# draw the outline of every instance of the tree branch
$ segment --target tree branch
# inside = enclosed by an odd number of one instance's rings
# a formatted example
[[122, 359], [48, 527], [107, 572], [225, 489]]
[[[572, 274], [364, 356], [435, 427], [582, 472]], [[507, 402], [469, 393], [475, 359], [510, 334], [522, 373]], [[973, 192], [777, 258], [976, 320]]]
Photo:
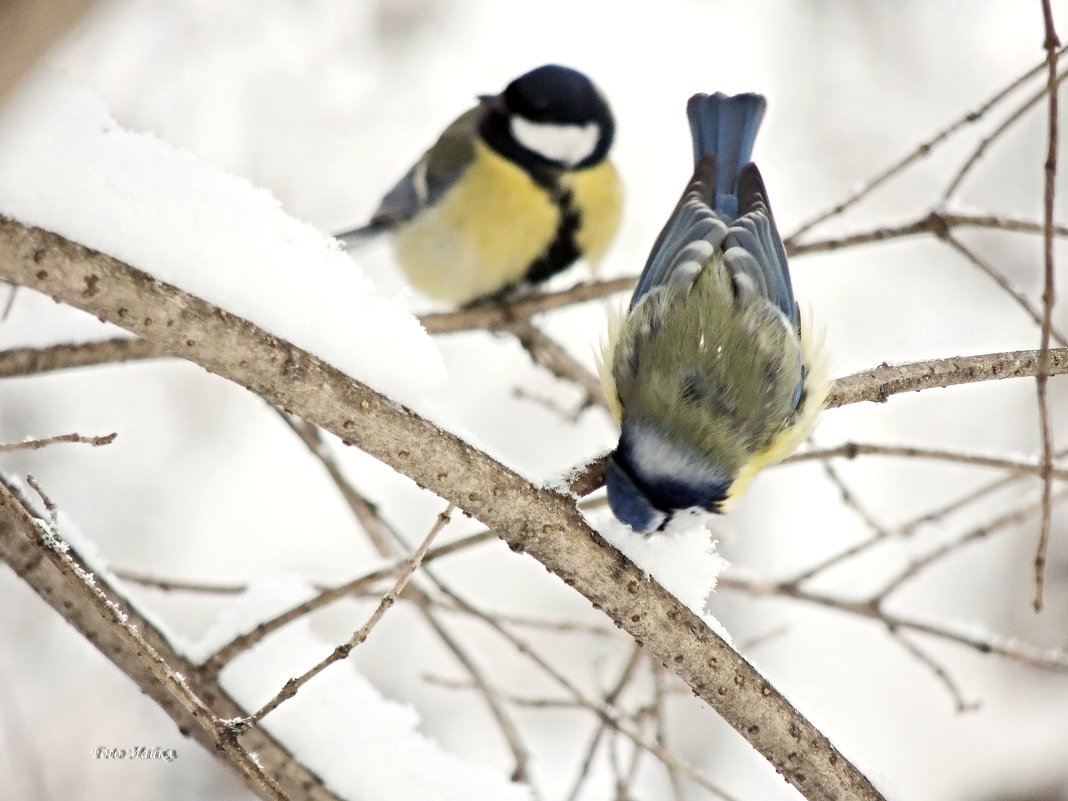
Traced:
[[589, 529], [569, 495], [531, 484], [489, 456], [295, 346], [121, 262], [53, 234], [0, 218], [0, 276], [117, 324], [159, 345], [166, 352], [189, 359], [336, 434], [480, 520], [505, 540], [514, 551], [530, 554], [608, 615], [711, 706], [810, 801], [874, 801], [883, 797], [846, 758], [750, 665], [693, 613]]
[[[885, 402], [894, 394], [1000, 379], [1037, 376], [1041, 367], [1039, 349], [963, 357], [955, 357], [894, 366], [886, 365], [837, 379], [830, 392], [826, 406], [832, 408], [860, 402]], [[1048, 376], [1068, 373], [1068, 347], [1049, 350]]]

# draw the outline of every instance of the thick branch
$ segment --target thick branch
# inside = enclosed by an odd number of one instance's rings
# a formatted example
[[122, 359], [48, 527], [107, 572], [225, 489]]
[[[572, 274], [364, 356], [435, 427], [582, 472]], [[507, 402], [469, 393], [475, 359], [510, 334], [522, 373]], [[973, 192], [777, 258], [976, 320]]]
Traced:
[[571, 496], [533, 485], [482, 452], [289, 343], [116, 260], [39, 229], [0, 219], [0, 277], [32, 288], [112, 322], [253, 391], [350, 442], [482, 521], [518, 552], [526, 551], [602, 610], [716, 710], [808, 799], [821, 801], [883, 798], [864, 776], [770, 684], [695, 615], [587, 527]]

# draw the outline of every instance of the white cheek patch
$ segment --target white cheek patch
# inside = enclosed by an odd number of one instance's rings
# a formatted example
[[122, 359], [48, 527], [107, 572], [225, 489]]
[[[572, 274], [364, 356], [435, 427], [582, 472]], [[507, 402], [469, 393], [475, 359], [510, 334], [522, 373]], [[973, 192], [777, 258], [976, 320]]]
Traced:
[[705, 482], [722, 478], [703, 461], [698, 453], [680, 448], [667, 440], [654, 430], [642, 427], [635, 430], [631, 440], [631, 463], [643, 479], [650, 482], [667, 479], [684, 481], [692, 486], [697, 486]]
[[596, 148], [600, 137], [600, 129], [596, 122], [591, 122], [584, 125], [536, 123], [518, 115], [510, 117], [511, 135], [524, 147], [542, 156], [548, 160], [570, 166], [578, 164], [592, 154]]

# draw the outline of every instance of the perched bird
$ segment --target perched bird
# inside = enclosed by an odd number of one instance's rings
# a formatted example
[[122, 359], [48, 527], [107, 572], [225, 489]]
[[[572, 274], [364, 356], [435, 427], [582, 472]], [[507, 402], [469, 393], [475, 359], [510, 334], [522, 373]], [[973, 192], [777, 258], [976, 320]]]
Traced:
[[619, 176], [607, 156], [614, 137], [614, 121], [604, 97], [584, 74], [569, 68], [547, 64], [518, 77], [501, 94], [479, 97], [479, 104], [456, 119], [383, 199], [367, 225], [338, 235], [348, 247], [378, 232], [390, 232], [398, 261], [414, 286], [434, 298], [461, 304], [498, 294], [520, 284], [540, 282], [572, 265], [581, 255], [594, 265], [605, 253], [617, 229], [621, 215], [622, 193]]
[[615, 517], [640, 533], [662, 530], [676, 513], [689, 508], [721, 513], [744, 491], [759, 470], [787, 456], [809, 435], [830, 388], [824, 358], [802, 327], [792, 288], [785, 251], [773, 218], [761, 174], [749, 158], [767, 103], [761, 95], [696, 94], [687, 105], [696, 168], [679, 202], [655, 243], [624, 316], [613, 325], [601, 364], [602, 381], [621, 425], [620, 441], [606, 464], [608, 500]]

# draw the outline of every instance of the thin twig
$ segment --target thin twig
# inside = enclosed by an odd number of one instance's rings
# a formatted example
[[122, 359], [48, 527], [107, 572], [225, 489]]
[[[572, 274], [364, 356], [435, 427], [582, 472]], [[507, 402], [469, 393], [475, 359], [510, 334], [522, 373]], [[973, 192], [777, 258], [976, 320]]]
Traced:
[[820, 213], [805, 222], [787, 238], [787, 245], [794, 243], [798, 238], [821, 222], [841, 214], [875, 189], [913, 163], [929, 155], [932, 150], [964, 126], [977, 122], [992, 108], [1022, 85], [1043, 71], [1044, 61], [1028, 71], [997, 92], [977, 109], [964, 115], [928, 140], [922, 143], [907, 155], [870, 179], [844, 199], [831, 208]]
[[28, 440], [22, 442], [6, 444], [0, 443], [0, 453], [27, 450], [37, 450], [52, 445], [62, 443], [72, 443], [85, 444], [96, 447], [107, 445], [114, 441], [118, 434], [114, 432], [103, 436], [85, 436], [74, 433], [54, 436], [49, 438]]
[[1043, 309], [1040, 345], [1039, 370], [1036, 376], [1036, 389], [1039, 411], [1042, 446], [1042, 516], [1038, 543], [1034, 560], [1035, 581], [1033, 606], [1036, 612], [1041, 610], [1043, 603], [1046, 565], [1052, 518], [1052, 493], [1054, 446], [1052, 425], [1048, 400], [1049, 356], [1053, 309], [1056, 302], [1054, 248], [1054, 210], [1058, 157], [1059, 131], [1058, 127], [1057, 52], [1060, 44], [1055, 28], [1050, 0], [1042, 0], [1045, 37], [1044, 46], [1047, 52], [1048, 132], [1047, 152], [1044, 167], [1045, 184], [1043, 198], [1043, 263], [1044, 285], [1042, 297]]
[[408, 560], [393, 586], [384, 596], [368, 620], [344, 643], [338, 646], [326, 657], [299, 677], [288, 680], [280, 691], [257, 711], [248, 717], [233, 724], [238, 731], [258, 722], [284, 702], [296, 695], [300, 688], [329, 666], [348, 657], [352, 650], [363, 643], [375, 626], [394, 603], [422, 562], [434, 538], [448, 523], [454, 508], [450, 503], [446, 510], [438, 516], [434, 524], [420, 545]]
[[[513, 781], [529, 781], [529, 753], [514, 722], [505, 708], [503, 699], [499, 697], [476, 663], [433, 612], [434, 600], [416, 584], [407, 586], [405, 595], [413, 600], [423, 617], [445, 647], [450, 651], [483, 693], [486, 703], [514, 757]], [[398, 532], [383, 519], [376, 506], [363, 496], [346, 478], [322, 440], [317, 428], [295, 417], [283, 415], [284, 419], [301, 438], [310, 451], [324, 466], [379, 554], [388, 556], [396, 552], [394, 544], [406, 547]], [[252, 631], [237, 638], [211, 657], [206, 666], [217, 671], [224, 662], [275, 629], [325, 603], [331, 602], [345, 593], [337, 591], [319, 595], [258, 626]], [[471, 542], [481, 542], [496, 537], [490, 532], [483, 532], [467, 539]], [[350, 592], [357, 591], [355, 582], [349, 582]], [[531, 792], [537, 794], [531, 783]], [[449, 552], [457, 549], [454, 544]]]
[[893, 640], [900, 645], [916, 660], [930, 671], [934, 676], [945, 688], [953, 700], [958, 713], [973, 711], [980, 707], [980, 703], [976, 701], [967, 701], [963, 693], [946, 669], [941, 665], [930, 655], [909, 639], [903, 633], [893, 626], [888, 625], [887, 629]]
[[[934, 234], [941, 237], [944, 233], [959, 228], [978, 228], [1020, 233], [1042, 234], [1043, 226], [1039, 222], [995, 215], [980, 215], [956, 213], [935, 209], [917, 219], [892, 226], [880, 226], [869, 230], [790, 245], [789, 252], [790, 257], [817, 252], [829, 252], [874, 243], [927, 234]], [[1058, 224], [1053, 228], [1057, 236], [1068, 236], [1068, 226]]]
[[343, 470], [328, 445], [324, 440], [318, 427], [282, 410], [272, 406], [289, 428], [300, 437], [302, 441], [324, 468], [374, 547], [381, 555], [390, 556], [395, 553], [383, 528], [382, 521], [374, 505], [357, 491], [345, 477]]
[[478, 688], [512, 754], [514, 766], [511, 775], [513, 781], [527, 782], [532, 792], [536, 797], [536, 789], [533, 783], [529, 767], [530, 755], [515, 722], [505, 708], [506, 699], [499, 693], [473, 658], [444, 625], [430, 607], [429, 597], [424, 593], [419, 593], [418, 602], [425, 618], [440, 640], [452, 653], [457, 660], [470, 676], [474, 685]]
[[[1043, 465], [1009, 459], [920, 447], [883, 445], [851, 442], [835, 447], [811, 450], [798, 453], [783, 461], [789, 463], [836, 458], [854, 459], [863, 455], [872, 455], [907, 458], [918, 458], [1006, 470], [1018, 475], [1042, 475], [1045, 469]], [[1068, 468], [1051, 468], [1051, 477], [1068, 481]]]
[[891, 614], [866, 602], [851, 601], [801, 588], [787, 583], [771, 583], [750, 578], [721, 574], [716, 587], [757, 596], [778, 597], [802, 601], [873, 620], [888, 625], [925, 634], [971, 648], [982, 654], [994, 654], [1025, 665], [1068, 674], [1068, 652], [1022, 644], [988, 635], [978, 635], [972, 630], [956, 630], [924, 621]]
[[729, 795], [696, 769], [663, 749], [634, 730], [623, 721], [607, 706], [589, 697], [527, 642], [510, 631], [498, 621], [483, 613], [443, 584], [437, 581], [431, 571], [424, 571], [427, 577], [434, 582], [442, 592], [453, 599], [458, 605], [485, 622], [492, 629], [499, 634], [515, 648], [530, 659], [561, 687], [569, 693], [580, 703], [588, 708], [610, 727], [618, 731], [639, 747], [647, 750], [660, 761], [670, 764], [694, 782], [725, 799], [732, 799]]
[[548, 370], [559, 378], [576, 384], [586, 395], [582, 406], [595, 405], [608, 408], [599, 379], [573, 357], [557, 342], [527, 320], [518, 320], [501, 328], [513, 334], [530, 356], [533, 361]]
[[[971, 263], [985, 273], [1017, 303], [1037, 325], [1043, 326], [1043, 316], [1020, 290], [1013, 286], [1006, 276], [988, 261], [947, 231], [940, 238], [953, 249]], [[1068, 339], [1056, 329], [1049, 327], [1048, 331], [1062, 347], [1068, 344]]]
[[1051, 60], [1045, 60], [1042, 66], [1049, 69], [1052, 64], [1051, 76], [1042, 90], [1032, 95], [1006, 117], [987, 137], [983, 138], [976, 148], [965, 161], [943, 192], [942, 201], [947, 202], [962, 184], [965, 178], [978, 163], [990, 145], [999, 138], [1049, 93], [1055, 96], [1057, 87], [1068, 75], [1068, 70], [1059, 74], [1056, 73], [1056, 62], [1060, 53], [1050, 51]]
[[[594, 731], [585, 750], [585, 756], [580, 766], [566, 801], [576, 801], [586, 781], [590, 775], [590, 771], [601, 741], [607, 729], [607, 723], [603, 718], [599, 718], [595, 725]], [[605, 708], [609, 708], [616, 703], [619, 696], [630, 682], [641, 656], [640, 648], [635, 647], [631, 651], [628, 659], [611, 688], [604, 694], [602, 703]]]
[[[966, 545], [1022, 523], [1033, 516], [1040, 505], [1028, 503], [1005, 512], [993, 520], [973, 528], [954, 539], [913, 560], [893, 578], [870, 596], [869, 603], [879, 607], [886, 598], [931, 565], [949, 555], [956, 552]], [[1055, 496], [1055, 503], [1068, 499], [1068, 489]]]
[[[667, 732], [667, 715], [665, 707], [668, 695], [665, 690], [665, 670], [650, 659], [649, 664], [653, 686], [653, 712], [655, 731], [654, 736], [657, 743], [666, 750], [668, 749]], [[664, 765], [674, 801], [685, 801], [685, 788], [682, 778], [673, 766]]]
[[107, 340], [87, 343], [54, 345], [42, 348], [20, 348], [0, 352], [0, 378], [31, 375], [78, 367], [112, 364], [130, 360], [158, 358], [166, 355], [162, 348], [148, 340], [125, 336]]
[[496, 301], [480, 303], [451, 312], [428, 314], [419, 318], [424, 328], [431, 334], [451, 333], [476, 329], [494, 329], [536, 314], [580, 303], [603, 298], [613, 294], [631, 289], [637, 280], [636, 275], [587, 283], [583, 282], [560, 292], [535, 294], [504, 304]]
[[3, 310], [0, 314], [0, 322], [6, 322], [13, 308], [18, 292], [19, 286], [12, 284], [8, 284], [5, 282], [1, 284], [9, 289], [9, 290]]

